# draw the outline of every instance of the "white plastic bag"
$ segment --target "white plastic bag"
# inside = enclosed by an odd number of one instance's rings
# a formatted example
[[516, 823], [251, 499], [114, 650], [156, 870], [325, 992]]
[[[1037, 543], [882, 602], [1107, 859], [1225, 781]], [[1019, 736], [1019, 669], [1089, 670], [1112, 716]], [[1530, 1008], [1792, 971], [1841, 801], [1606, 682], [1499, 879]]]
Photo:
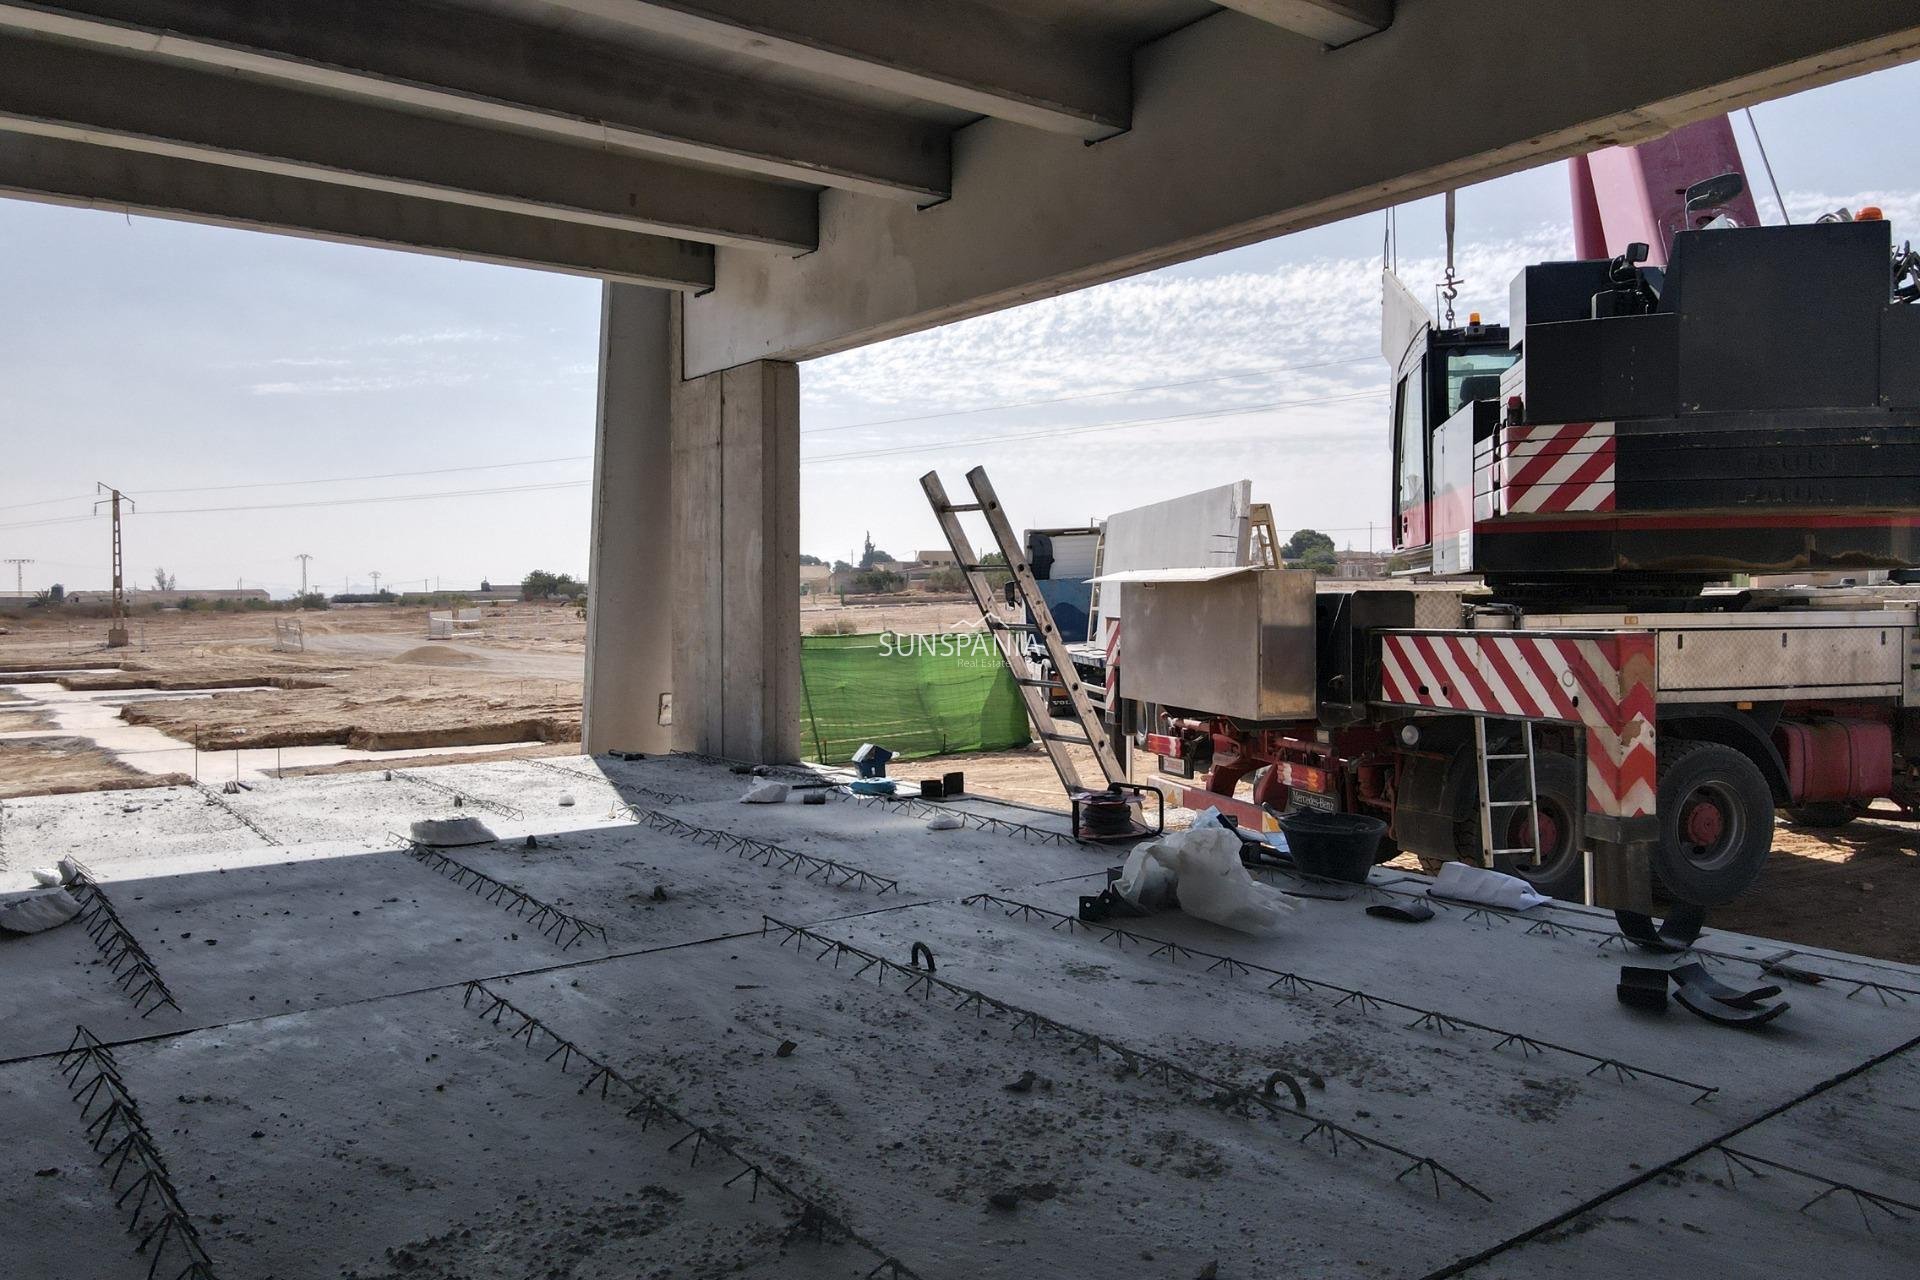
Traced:
[[[1181, 909], [1190, 916], [1255, 936], [1271, 936], [1279, 931], [1284, 917], [1297, 907], [1275, 888], [1253, 880], [1241, 861], [1239, 835], [1217, 824], [1199, 828], [1170, 834], [1135, 851], [1143, 861], [1135, 882], [1149, 890], [1154, 884], [1145, 862], [1157, 864], [1170, 878]], [[1135, 858], [1128, 859], [1127, 871], [1135, 870]], [[1128, 882], [1128, 873], [1123, 871], [1122, 883]]]
[[1257, 936], [1269, 936], [1278, 932], [1285, 916], [1297, 907], [1275, 888], [1255, 881], [1241, 863], [1241, 841], [1235, 832], [1216, 826], [1188, 832], [1161, 842], [1163, 848], [1154, 855], [1164, 863], [1173, 855], [1176, 889], [1183, 912], [1233, 930]]
[[1128, 902], [1143, 909], [1154, 909], [1168, 904], [1172, 898], [1174, 883], [1172, 870], [1153, 855], [1163, 841], [1153, 841], [1137, 845], [1129, 852], [1120, 877], [1112, 884], [1115, 891]]
[[1536, 893], [1526, 881], [1518, 877], [1474, 866], [1458, 861], [1450, 861], [1443, 866], [1428, 892], [1430, 896], [1480, 904], [1510, 910], [1523, 910], [1551, 901], [1548, 897]]

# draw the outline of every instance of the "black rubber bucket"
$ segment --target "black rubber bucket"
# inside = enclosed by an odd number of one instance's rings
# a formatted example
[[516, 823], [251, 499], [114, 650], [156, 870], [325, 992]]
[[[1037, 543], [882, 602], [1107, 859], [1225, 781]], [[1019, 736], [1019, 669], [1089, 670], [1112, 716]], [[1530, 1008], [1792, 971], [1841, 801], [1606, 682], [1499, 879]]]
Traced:
[[1355, 883], [1365, 883], [1388, 824], [1370, 815], [1299, 809], [1280, 815], [1279, 824], [1298, 869], [1305, 874]]

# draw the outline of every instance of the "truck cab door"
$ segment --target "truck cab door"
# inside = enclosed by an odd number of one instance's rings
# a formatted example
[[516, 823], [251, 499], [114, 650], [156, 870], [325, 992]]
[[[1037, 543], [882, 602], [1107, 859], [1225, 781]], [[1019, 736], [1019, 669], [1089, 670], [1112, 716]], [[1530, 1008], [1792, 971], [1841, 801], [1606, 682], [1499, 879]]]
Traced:
[[1430, 467], [1426, 404], [1427, 384], [1425, 350], [1427, 345], [1424, 331], [1416, 349], [1420, 354], [1403, 368], [1395, 385], [1393, 397], [1394, 429], [1393, 447], [1396, 523], [1393, 542], [1396, 549], [1410, 549], [1425, 546], [1429, 540]]

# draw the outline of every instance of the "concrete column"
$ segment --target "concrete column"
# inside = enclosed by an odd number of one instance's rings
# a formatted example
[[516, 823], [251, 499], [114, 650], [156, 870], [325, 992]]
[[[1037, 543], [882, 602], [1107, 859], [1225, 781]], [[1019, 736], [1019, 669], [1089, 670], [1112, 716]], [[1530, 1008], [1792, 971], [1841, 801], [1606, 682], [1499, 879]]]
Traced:
[[673, 384], [672, 423], [675, 652], [674, 741], [676, 748], [759, 762], [797, 760], [799, 743], [798, 450], [798, 371], [792, 363], [759, 361]]
[[616, 750], [664, 752], [673, 746], [663, 710], [673, 690], [674, 614], [668, 603], [675, 547], [673, 542], [671, 392], [678, 368], [672, 293], [628, 284], [604, 285], [595, 456], [583, 740], [588, 753]]

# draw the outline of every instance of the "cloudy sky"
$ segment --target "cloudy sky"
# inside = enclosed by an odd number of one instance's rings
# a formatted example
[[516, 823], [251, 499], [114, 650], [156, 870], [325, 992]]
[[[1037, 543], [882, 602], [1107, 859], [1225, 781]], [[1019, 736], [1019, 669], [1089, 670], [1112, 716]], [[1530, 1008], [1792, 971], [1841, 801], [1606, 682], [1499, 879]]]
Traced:
[[[485, 577], [513, 582], [533, 567], [585, 572], [599, 286], [567, 277], [0, 199], [0, 557], [28, 556], [27, 585], [104, 586], [109, 536], [91, 501], [96, 481], [118, 486], [139, 502], [127, 526], [128, 571], [142, 583], [163, 565], [185, 586], [296, 588], [303, 551], [319, 584], [467, 585]], [[983, 462], [1021, 524], [1068, 524], [1201, 487], [1249, 477], [1284, 529], [1313, 525], [1354, 546], [1380, 545], [1387, 516], [1384, 367], [1377, 350], [1382, 218], [1375, 215], [803, 365], [803, 550], [845, 558], [867, 533], [896, 555], [939, 544], [915, 479], [935, 465], [951, 478]], [[1920, 67], [1911, 65], [1762, 106], [1754, 112], [1795, 219], [1842, 205], [1883, 204], [1899, 236], [1920, 238]], [[1557, 164], [1460, 193], [1461, 308], [1504, 319], [1506, 286], [1521, 264], [1570, 252], [1564, 171]], [[1441, 268], [1438, 200], [1400, 210], [1398, 272], [1426, 297]], [[1736, 119], [1765, 218], [1778, 220], [1744, 119]]]

